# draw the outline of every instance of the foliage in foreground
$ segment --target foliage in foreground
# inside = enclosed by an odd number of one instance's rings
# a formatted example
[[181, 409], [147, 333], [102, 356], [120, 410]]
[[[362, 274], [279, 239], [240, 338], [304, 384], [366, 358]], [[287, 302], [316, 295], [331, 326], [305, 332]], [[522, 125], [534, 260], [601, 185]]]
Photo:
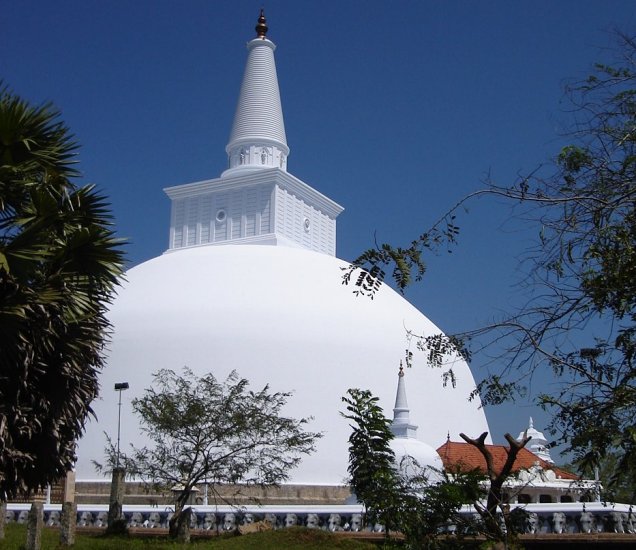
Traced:
[[[524, 392], [535, 371], [550, 370], [558, 381], [553, 392], [539, 396], [538, 403], [554, 412], [550, 432], [557, 435], [585, 475], [592, 477], [595, 466], [614, 464], [608, 478], [610, 488], [629, 476], [633, 500], [636, 496], [636, 253], [636, 35], [618, 33], [615, 57], [610, 63], [596, 64], [590, 77], [567, 87], [573, 125], [567, 135], [570, 143], [557, 153], [553, 161], [506, 187], [490, 181], [488, 188], [459, 201], [460, 206], [476, 195], [489, 194], [508, 199], [517, 209], [518, 219], [536, 230], [537, 245], [527, 250], [521, 268], [527, 275], [528, 300], [521, 308], [481, 328], [453, 336], [435, 335], [421, 338], [419, 345], [428, 352], [431, 364], [439, 366], [448, 352], [468, 356], [465, 343], [472, 341], [476, 349], [494, 345], [498, 368], [479, 385], [478, 392], [485, 404], [497, 404]], [[458, 205], [405, 248], [384, 244], [363, 253], [345, 274], [345, 281], [354, 281], [356, 294], [374, 294], [386, 270], [393, 268], [393, 279], [400, 290], [421, 277], [425, 268], [423, 252], [456, 243], [458, 229], [454, 221]]]
[[[368, 390], [350, 389], [343, 398], [348, 414], [342, 413], [351, 423], [352, 432], [349, 441], [349, 481], [353, 492], [365, 508], [365, 522], [369, 524], [379, 523], [384, 525], [387, 538], [393, 530], [405, 534], [407, 547], [412, 549], [435, 548], [443, 545], [438, 535], [450, 524], [456, 525], [458, 533], [468, 532], [467, 528], [471, 527], [473, 533], [488, 530], [489, 526], [486, 522], [476, 522], [471, 519], [469, 525], [459, 512], [463, 504], [478, 502], [484, 495], [481, 483], [485, 477], [475, 472], [456, 472], [451, 476], [422, 467], [411, 457], [403, 457], [403, 463], [397, 465], [390, 443], [394, 436], [390, 428], [391, 423], [385, 416], [376, 398]], [[500, 533], [499, 527], [492, 537], [496, 539]], [[435, 475], [442, 479], [434, 480]]]
[[[322, 531], [299, 528], [291, 528], [286, 530], [269, 531], [241, 536], [217, 537], [202, 539], [194, 539], [190, 544], [178, 543], [163, 537], [108, 537], [100, 535], [88, 535], [79, 533], [76, 538], [75, 550], [180, 550], [201, 548], [227, 550], [318, 550], [331, 549], [358, 550], [371, 550], [378, 547], [375, 544], [347, 539]], [[2, 550], [22, 550], [26, 539], [26, 529], [25, 525], [9, 524], [6, 529], [6, 538], [2, 542]], [[58, 549], [59, 533], [57, 529], [44, 528], [42, 550]]]
[[399, 474], [395, 467], [395, 455], [390, 446], [393, 435], [390, 429], [390, 421], [385, 417], [382, 409], [378, 404], [378, 398], [373, 396], [369, 390], [349, 389], [346, 396], [341, 399], [346, 405], [347, 414], [341, 413], [343, 417], [351, 421], [352, 432], [349, 438], [349, 482], [353, 493], [365, 507], [366, 522], [370, 524], [381, 523], [388, 533], [398, 527], [397, 513], [399, 495], [396, 490], [399, 480]]
[[[139, 448], [132, 446], [132, 452], [122, 460], [128, 474], [147, 481], [156, 490], [169, 492], [177, 486], [181, 487], [175, 506], [175, 518], [182, 512], [195, 486], [206, 481], [217, 501], [223, 498], [214, 490], [218, 484], [271, 486], [286, 480], [304, 455], [311, 453], [320, 434], [304, 430], [310, 418], [295, 419], [282, 416], [281, 411], [292, 394], [281, 392], [270, 392], [268, 385], [258, 391], [249, 390], [249, 382], [234, 371], [221, 383], [211, 373], [199, 378], [190, 369], [184, 368], [182, 375], [170, 370], [162, 370], [154, 374], [152, 386], [146, 390], [143, 397], [133, 400], [133, 409], [140, 418], [143, 431], [153, 444]], [[107, 450], [111, 468], [116, 460], [116, 452], [111, 442]]]
[[122, 272], [123, 260], [120, 240], [114, 237], [108, 201], [91, 186], [79, 187], [72, 181], [78, 174], [74, 168], [77, 145], [51, 104], [33, 107], [10, 92], [0, 84], [0, 500], [13, 497], [19, 491], [37, 490], [61, 478], [76, 462], [75, 443], [82, 433], [87, 416], [91, 413], [90, 404], [98, 392], [98, 375], [103, 363], [102, 353], [110, 326], [104, 314]]

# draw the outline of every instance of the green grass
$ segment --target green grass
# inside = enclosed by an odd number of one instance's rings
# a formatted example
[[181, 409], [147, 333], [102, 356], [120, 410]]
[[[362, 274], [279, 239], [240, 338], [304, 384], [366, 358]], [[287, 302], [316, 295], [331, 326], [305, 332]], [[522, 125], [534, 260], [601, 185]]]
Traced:
[[[164, 538], [120, 537], [91, 536], [83, 534], [77, 534], [74, 550], [166, 550], [189, 549], [195, 550], [204, 548], [217, 550], [276, 550], [280, 549], [299, 550], [337, 549], [350, 550], [377, 550], [377, 546], [371, 543], [340, 538], [328, 532], [298, 528], [256, 533], [240, 536], [195, 540], [190, 544], [175, 543]], [[10, 524], [5, 527], [5, 539], [0, 541], [0, 550], [22, 550], [26, 540], [26, 529], [24, 525]], [[55, 529], [43, 529], [42, 550], [59, 549], [59, 532]]]

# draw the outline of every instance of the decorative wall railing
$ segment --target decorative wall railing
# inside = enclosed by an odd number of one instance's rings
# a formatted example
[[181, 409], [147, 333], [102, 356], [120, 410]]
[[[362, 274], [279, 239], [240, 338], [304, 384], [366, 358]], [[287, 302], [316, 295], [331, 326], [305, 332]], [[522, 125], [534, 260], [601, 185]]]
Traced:
[[[295, 526], [303, 526], [332, 531], [383, 531], [382, 525], [364, 525], [362, 509], [359, 505], [333, 505], [329, 506], [269, 506], [236, 508], [228, 506], [194, 506], [191, 524], [191, 529], [230, 531], [241, 525], [263, 521], [267, 522], [277, 529]], [[525, 532], [538, 534], [595, 533], [619, 533], [636, 535], [636, 507], [623, 504], [594, 503], [579, 503], [531, 504], [521, 507], [526, 513]], [[171, 507], [124, 506], [125, 520], [129, 528], [165, 529], [172, 514]], [[108, 507], [103, 505], [78, 505], [77, 526], [99, 528], [106, 526]], [[26, 523], [30, 506], [26, 504], [8, 504], [6, 522]], [[46, 526], [59, 526], [61, 505], [44, 505], [44, 520]], [[467, 506], [461, 511], [467, 518], [474, 517], [475, 509]], [[443, 531], [449, 534], [455, 533], [462, 527], [449, 524]]]

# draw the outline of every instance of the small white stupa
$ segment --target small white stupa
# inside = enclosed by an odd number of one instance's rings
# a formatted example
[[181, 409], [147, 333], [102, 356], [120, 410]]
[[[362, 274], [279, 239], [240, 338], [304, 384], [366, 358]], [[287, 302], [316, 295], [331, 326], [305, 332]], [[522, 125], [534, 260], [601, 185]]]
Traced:
[[533, 418], [529, 417], [529, 424], [528, 428], [520, 433], [517, 439], [519, 441], [526, 437], [531, 437], [525, 448], [526, 448], [541, 459], [553, 465], [555, 461], [551, 458], [548, 445], [548, 442], [543, 433], [535, 429], [533, 423]]
[[438, 480], [443, 467], [441, 458], [435, 448], [417, 439], [417, 425], [411, 424], [410, 417], [410, 411], [407, 400], [403, 366], [400, 363], [397, 391], [394, 409], [394, 415], [391, 427], [394, 437], [390, 444], [395, 456], [398, 467], [407, 475], [413, 475], [423, 471], [430, 481]]

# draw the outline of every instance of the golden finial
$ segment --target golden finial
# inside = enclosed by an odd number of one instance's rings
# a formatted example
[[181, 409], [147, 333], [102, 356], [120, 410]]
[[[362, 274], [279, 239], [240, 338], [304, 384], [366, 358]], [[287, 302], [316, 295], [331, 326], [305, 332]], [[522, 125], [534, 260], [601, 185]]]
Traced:
[[400, 361], [399, 376], [399, 377], [403, 377], [404, 376], [404, 372], [403, 368], [402, 361]]
[[268, 30], [268, 26], [266, 24], [266, 20], [264, 14], [264, 10], [262, 7], [261, 9], [257, 24], [256, 23], [255, 29], [258, 38], [265, 39]]

